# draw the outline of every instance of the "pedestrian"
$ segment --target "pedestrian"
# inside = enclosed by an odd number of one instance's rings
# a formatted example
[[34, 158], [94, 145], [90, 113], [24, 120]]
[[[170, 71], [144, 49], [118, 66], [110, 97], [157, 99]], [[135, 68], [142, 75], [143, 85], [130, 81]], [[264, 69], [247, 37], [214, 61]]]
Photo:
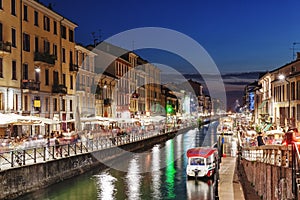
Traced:
[[55, 140], [56, 156], [57, 158], [58, 156], [58, 154], [59, 156], [61, 152], [60, 151], [60, 143], [58, 137], [56, 137]]
[[262, 146], [266, 144], [265, 143], [263, 139], [262, 133], [260, 132], [258, 132], [257, 141], [258, 146]]

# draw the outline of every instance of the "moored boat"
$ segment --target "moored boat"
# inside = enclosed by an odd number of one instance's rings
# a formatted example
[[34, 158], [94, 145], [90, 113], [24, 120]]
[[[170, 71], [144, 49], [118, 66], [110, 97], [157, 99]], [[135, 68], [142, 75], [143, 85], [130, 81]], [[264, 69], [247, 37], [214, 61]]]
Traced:
[[193, 177], [198, 178], [198, 177], [209, 178], [213, 177], [216, 171], [216, 167], [218, 166], [218, 152], [217, 148], [205, 147], [196, 147], [188, 150], [187, 153], [188, 161], [186, 171], [188, 179], [189, 177]]

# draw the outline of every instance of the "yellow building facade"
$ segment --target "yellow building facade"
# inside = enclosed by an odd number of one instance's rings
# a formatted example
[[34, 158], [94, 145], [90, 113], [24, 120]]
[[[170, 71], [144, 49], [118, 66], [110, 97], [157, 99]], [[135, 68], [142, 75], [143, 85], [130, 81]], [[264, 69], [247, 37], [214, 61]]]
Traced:
[[35, 115], [48, 118], [62, 120], [61, 129], [67, 130], [69, 121], [74, 118], [75, 104], [76, 74], [78, 70], [74, 62], [75, 46], [75, 38], [74, 31], [77, 25], [49, 8], [38, 2], [33, 0], [25, 0], [21, 1], [13, 0], [2, 1], [2, 6], [0, 14], [1, 32], [1, 38], [2, 43], [10, 42], [11, 46], [11, 50], [8, 54], [2, 50], [0, 55], [2, 68], [0, 72], [3, 76], [0, 79], [0, 97], [1, 101], [0, 110], [3, 112], [14, 112], [25, 115]]

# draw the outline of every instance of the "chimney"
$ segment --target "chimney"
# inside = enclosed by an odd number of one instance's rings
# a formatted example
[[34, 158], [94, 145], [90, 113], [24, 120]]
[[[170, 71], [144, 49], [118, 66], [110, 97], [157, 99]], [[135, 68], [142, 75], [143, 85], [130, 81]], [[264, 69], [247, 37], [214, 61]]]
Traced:
[[52, 10], [53, 10], [52, 5], [52, 3], [49, 3], [48, 6], [49, 9]]

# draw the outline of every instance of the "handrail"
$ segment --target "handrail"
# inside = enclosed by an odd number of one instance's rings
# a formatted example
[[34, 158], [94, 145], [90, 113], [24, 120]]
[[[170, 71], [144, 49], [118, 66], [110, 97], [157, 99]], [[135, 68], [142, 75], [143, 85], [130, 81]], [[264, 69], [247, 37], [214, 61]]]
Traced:
[[172, 132], [178, 131], [178, 129], [172, 129], [163, 133], [160, 129], [156, 129], [151, 131], [140, 133], [134, 133], [113, 137], [106, 136], [90, 139], [87, 138], [86, 140], [55, 146], [48, 146], [45, 144], [41, 146], [37, 146], [33, 148], [15, 148], [9, 151], [1, 152], [0, 155], [0, 169], [1, 171], [13, 168], [37, 163], [41, 163], [56, 159], [59, 159], [71, 156], [76, 155], [87, 153], [92, 153], [92, 152], [119, 146], [126, 144], [144, 140], [159, 135], [168, 134]]

